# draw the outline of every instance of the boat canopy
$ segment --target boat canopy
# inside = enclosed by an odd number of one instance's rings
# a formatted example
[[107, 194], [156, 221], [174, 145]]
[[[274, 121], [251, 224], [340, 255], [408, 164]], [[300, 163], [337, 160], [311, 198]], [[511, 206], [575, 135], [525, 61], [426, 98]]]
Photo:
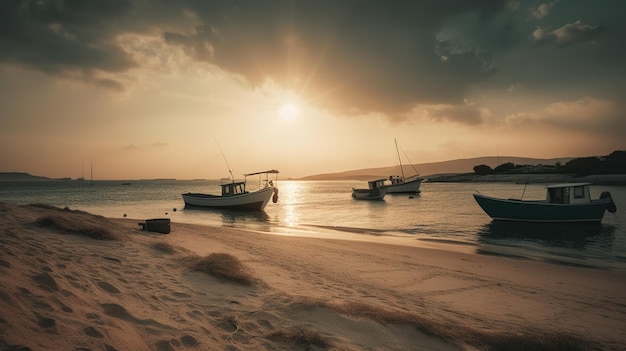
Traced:
[[278, 174], [279, 172], [278, 170], [272, 169], [272, 170], [256, 172], [248, 174], [244, 174], [245, 177], [255, 175], [268, 173], [271, 174]]
[[547, 189], [556, 188], [566, 188], [573, 187], [588, 186], [592, 184], [593, 183], [560, 183], [562, 184], [557, 184], [547, 185], [546, 187]]

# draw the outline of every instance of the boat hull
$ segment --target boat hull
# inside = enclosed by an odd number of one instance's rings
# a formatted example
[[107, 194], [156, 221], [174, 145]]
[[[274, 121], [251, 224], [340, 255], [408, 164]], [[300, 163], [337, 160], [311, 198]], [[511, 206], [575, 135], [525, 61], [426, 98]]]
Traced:
[[473, 194], [474, 198], [480, 207], [495, 221], [512, 221], [535, 222], [601, 222], [608, 204], [611, 202], [607, 199], [594, 200], [589, 203], [577, 204], [560, 204], [550, 203], [543, 201], [526, 201], [511, 199], [503, 199], [486, 196], [478, 194]]
[[384, 189], [380, 188], [375, 188], [377, 189], [353, 189], [352, 196], [354, 199], [365, 200], [383, 200], [386, 193]]
[[395, 184], [387, 185], [386, 190], [387, 193], [420, 193], [420, 186], [423, 179], [414, 179]]
[[221, 209], [252, 211], [262, 211], [269, 201], [274, 193], [274, 187], [267, 187], [256, 191], [230, 196], [222, 196], [197, 193], [187, 193], [182, 195], [186, 207], [197, 207]]

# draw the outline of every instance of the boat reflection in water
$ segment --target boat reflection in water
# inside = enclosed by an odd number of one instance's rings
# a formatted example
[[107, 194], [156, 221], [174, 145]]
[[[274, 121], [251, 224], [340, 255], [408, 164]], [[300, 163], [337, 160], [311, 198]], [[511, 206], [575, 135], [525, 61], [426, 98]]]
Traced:
[[263, 230], [258, 226], [265, 224], [269, 226], [270, 217], [265, 211], [246, 211], [232, 210], [218, 209], [206, 207], [187, 207], [181, 212], [191, 214], [199, 221], [221, 222], [223, 226], [238, 228], [249, 228], [251, 227], [258, 230]]
[[613, 255], [616, 228], [612, 225], [597, 223], [545, 223], [492, 221], [480, 228], [477, 234], [478, 247], [476, 253], [523, 259], [539, 260], [561, 264], [599, 268], [607, 267], [588, 257], [600, 257]]

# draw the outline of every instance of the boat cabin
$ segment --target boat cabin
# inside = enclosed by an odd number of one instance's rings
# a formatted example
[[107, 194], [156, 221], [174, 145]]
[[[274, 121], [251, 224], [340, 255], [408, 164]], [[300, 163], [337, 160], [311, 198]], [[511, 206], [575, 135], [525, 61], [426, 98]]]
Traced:
[[386, 185], [383, 183], [387, 180], [385, 179], [379, 179], [377, 180], [369, 181], [368, 184], [369, 189], [371, 190], [375, 189], [382, 188]]
[[591, 199], [589, 190], [589, 186], [592, 183], [570, 183], [568, 184], [556, 184], [547, 186], [547, 202], [557, 204], [579, 204], [590, 203]]
[[389, 180], [391, 185], [393, 185], [400, 184], [404, 182], [404, 180], [401, 176], [391, 175], [393, 176], [389, 176]]
[[238, 195], [247, 193], [246, 189], [245, 182], [231, 182], [233, 183], [221, 184], [222, 192], [222, 196], [226, 197]]

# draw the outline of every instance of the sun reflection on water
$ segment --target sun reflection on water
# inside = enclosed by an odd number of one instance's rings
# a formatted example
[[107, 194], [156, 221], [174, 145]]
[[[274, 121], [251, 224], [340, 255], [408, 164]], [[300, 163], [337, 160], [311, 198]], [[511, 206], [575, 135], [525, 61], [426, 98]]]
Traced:
[[298, 204], [302, 203], [303, 196], [305, 188], [302, 183], [294, 181], [289, 182], [281, 182], [279, 185], [279, 200], [281, 204], [282, 215], [281, 219], [287, 226], [292, 227], [298, 226], [300, 218], [298, 208], [297, 210]]

